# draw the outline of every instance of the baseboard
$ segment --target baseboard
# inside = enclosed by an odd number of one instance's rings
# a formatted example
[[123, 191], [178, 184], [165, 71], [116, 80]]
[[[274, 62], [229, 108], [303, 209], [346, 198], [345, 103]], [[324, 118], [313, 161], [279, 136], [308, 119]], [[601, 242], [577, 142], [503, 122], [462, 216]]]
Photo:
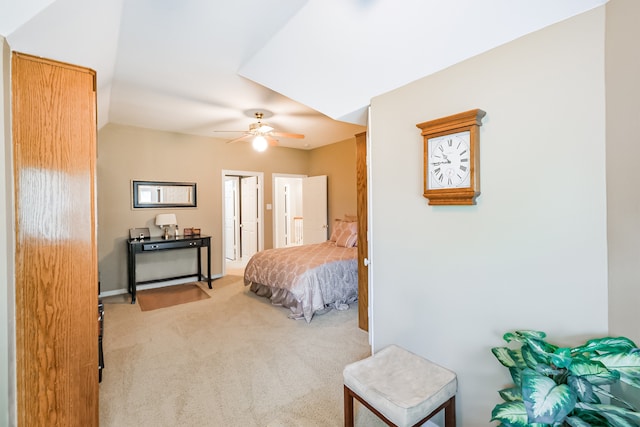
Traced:
[[[169, 280], [142, 285], [136, 286], [136, 291], [140, 291], [150, 289], [169, 286], [182, 284], [197, 281], [198, 277], [199, 276], [195, 275], [194, 276], [177, 279]], [[99, 295], [101, 298], [125, 294], [129, 294], [128, 289], [119, 289], [115, 290], [102, 292]], [[223, 277], [221, 274], [211, 276], [212, 281]]]

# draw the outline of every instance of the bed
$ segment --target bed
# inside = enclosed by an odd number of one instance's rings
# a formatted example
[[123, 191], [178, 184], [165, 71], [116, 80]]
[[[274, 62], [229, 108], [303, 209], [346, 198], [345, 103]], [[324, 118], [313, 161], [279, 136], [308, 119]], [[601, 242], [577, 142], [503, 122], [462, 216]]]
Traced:
[[[256, 294], [270, 299], [274, 305], [280, 305], [291, 310], [289, 317], [295, 319], [304, 319], [309, 323], [314, 315], [324, 313], [333, 309], [343, 310], [348, 309], [349, 305], [357, 301], [358, 291], [357, 256], [355, 225], [341, 225], [334, 227], [331, 240], [321, 243], [265, 250], [254, 254], [245, 267], [244, 282]], [[339, 232], [334, 231], [338, 228], [344, 229]]]

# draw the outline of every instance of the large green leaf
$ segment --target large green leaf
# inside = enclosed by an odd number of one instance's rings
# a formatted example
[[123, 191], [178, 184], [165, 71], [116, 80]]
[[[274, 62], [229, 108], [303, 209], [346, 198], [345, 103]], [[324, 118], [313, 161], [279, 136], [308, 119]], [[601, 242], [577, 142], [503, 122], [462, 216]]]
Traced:
[[609, 416], [615, 416], [620, 417], [635, 424], [631, 424], [637, 427], [640, 423], [640, 413], [632, 410], [613, 405], [581, 403], [580, 402], [576, 404], [576, 408], [578, 408], [593, 411], [610, 420]]
[[511, 388], [505, 389], [498, 391], [498, 392], [503, 399], [507, 402], [511, 402], [518, 401], [522, 402], [522, 395], [520, 387], [513, 387]]
[[624, 371], [620, 371], [620, 381], [637, 388], [640, 388], [640, 378], [634, 375], [629, 375], [625, 372]]
[[503, 339], [508, 343], [514, 341], [522, 342], [523, 340], [523, 338], [516, 332], [508, 332], [503, 335]]
[[491, 349], [491, 350], [494, 355], [502, 365], [508, 368], [517, 366], [510, 353], [510, 349], [506, 347], [495, 347]]
[[615, 414], [602, 413], [603, 416], [610, 422], [612, 426], [619, 427], [638, 427], [637, 423], [633, 423], [622, 417]]
[[540, 340], [528, 339], [527, 344], [535, 357], [537, 361], [547, 364], [551, 364], [552, 362], [551, 357], [556, 350], [558, 348]]
[[[619, 402], [619, 404], [631, 409], [632, 410], [637, 411], [633, 404], [627, 401], [620, 396], [617, 396], [608, 391], [608, 387], [606, 389], [597, 385], [593, 385], [593, 390], [597, 395], [602, 396], [608, 397], [611, 401], [615, 401]], [[600, 402], [585, 402], [586, 403], [602, 403]]]
[[495, 406], [492, 412], [492, 416], [491, 421], [499, 421], [515, 427], [524, 427], [529, 426], [526, 409], [523, 402], [506, 402]]
[[577, 417], [582, 420], [586, 422], [592, 426], [608, 426], [606, 419], [597, 413], [592, 411], [589, 411], [581, 409], [576, 406], [576, 408], [572, 414], [572, 417]]
[[521, 387], [522, 383], [522, 370], [519, 369], [514, 367], [515, 368], [509, 368], [509, 371], [511, 375], [512, 379], [514, 383], [517, 387]]
[[565, 384], [558, 385], [551, 379], [538, 374], [532, 370], [528, 369], [523, 372], [523, 380], [522, 393], [525, 406], [530, 421], [548, 424], [554, 424], [562, 422], [571, 412], [576, 404], [577, 398], [575, 393], [570, 387]]
[[553, 365], [559, 368], [567, 368], [571, 365], [572, 361], [571, 348], [557, 348], [554, 353], [550, 356], [552, 361]]
[[593, 426], [608, 426], [607, 420], [602, 416], [596, 412], [586, 410], [578, 408], [579, 403], [576, 404], [576, 408], [573, 412], [571, 416], [580, 418], [583, 421]]
[[574, 352], [585, 352], [592, 353], [597, 351], [601, 353], [617, 352], [615, 353], [626, 352], [635, 348], [636, 348], [635, 343], [626, 337], [604, 337], [590, 340], [584, 345], [573, 349]]
[[592, 425], [578, 417], [572, 417], [567, 417], [564, 421], [572, 427], [592, 427]]
[[527, 344], [524, 344], [521, 348], [521, 354], [526, 364], [529, 368], [535, 369], [537, 365], [541, 362], [540, 360], [536, 359], [535, 355]]
[[592, 359], [600, 362], [610, 370], [614, 370], [625, 374], [626, 378], [633, 377], [640, 379], [640, 353], [635, 351], [617, 354], [609, 353], [592, 357]]
[[508, 368], [515, 367], [522, 369], [527, 367], [523, 359], [520, 349], [511, 349], [507, 347], [495, 347], [490, 350], [502, 365]]
[[575, 376], [570, 376], [567, 381], [567, 385], [576, 393], [577, 400], [581, 402], [596, 403], [600, 403], [599, 397], [595, 394], [594, 389], [592, 384], [583, 377]]
[[543, 340], [546, 338], [546, 334], [540, 331], [526, 330], [520, 330], [512, 332], [508, 332], [503, 335], [503, 339], [508, 342], [515, 341], [523, 342], [529, 339], [534, 339]]
[[543, 363], [539, 363], [535, 368], [534, 370], [538, 373], [545, 376], [550, 377], [558, 376], [566, 372], [566, 369], [557, 369]]
[[598, 361], [591, 360], [584, 358], [576, 358], [573, 363], [569, 368], [572, 375], [578, 376], [582, 377], [591, 383], [600, 385], [611, 384], [617, 381], [620, 376], [618, 372], [610, 370], [602, 363]]

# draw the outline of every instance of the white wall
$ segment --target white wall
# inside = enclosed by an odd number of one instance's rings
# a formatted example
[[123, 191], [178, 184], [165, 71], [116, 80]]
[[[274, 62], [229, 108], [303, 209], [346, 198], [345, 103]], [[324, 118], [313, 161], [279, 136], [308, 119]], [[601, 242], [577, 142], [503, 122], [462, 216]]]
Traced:
[[[588, 337], [607, 334], [607, 274], [604, 83], [604, 6], [517, 40], [372, 100], [370, 129], [371, 147], [371, 259], [374, 351], [394, 342], [458, 372], [458, 426], [487, 426], [493, 406], [501, 401], [497, 391], [511, 382], [507, 371], [491, 356], [490, 347], [503, 345], [502, 333], [515, 329], [545, 330], [553, 341], [569, 345]], [[422, 196], [423, 146], [417, 123], [480, 107], [487, 112], [481, 131], [481, 194], [475, 207], [431, 207]]]

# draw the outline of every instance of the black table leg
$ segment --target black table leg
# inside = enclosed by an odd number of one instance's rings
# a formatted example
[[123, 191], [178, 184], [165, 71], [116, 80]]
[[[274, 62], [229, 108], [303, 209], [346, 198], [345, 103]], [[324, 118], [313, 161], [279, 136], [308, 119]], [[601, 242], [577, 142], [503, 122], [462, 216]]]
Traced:
[[201, 270], [202, 272], [201, 265], [201, 247], [196, 249], [197, 251], [197, 269], [198, 281], [201, 281], [202, 279], [202, 275]]
[[207, 275], [208, 285], [209, 289], [212, 289], [211, 274], [211, 245], [207, 246]]
[[131, 300], [131, 304], [135, 304], [136, 300], [136, 263], [135, 259], [136, 255], [135, 251], [132, 251], [130, 257], [129, 281], [130, 292], [132, 297]]

